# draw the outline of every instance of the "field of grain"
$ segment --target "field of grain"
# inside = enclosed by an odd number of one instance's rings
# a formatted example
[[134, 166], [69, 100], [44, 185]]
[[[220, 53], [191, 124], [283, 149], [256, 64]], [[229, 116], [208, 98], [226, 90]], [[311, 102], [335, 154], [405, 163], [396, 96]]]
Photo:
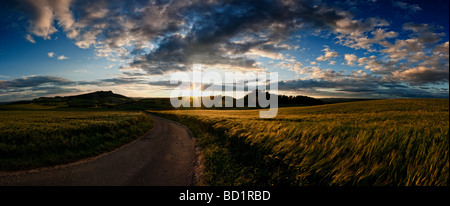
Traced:
[[37, 111], [0, 111], [0, 170], [15, 170], [28, 169], [65, 163], [74, 161], [106, 152], [132, 141], [146, 132], [152, 127], [153, 122], [149, 117], [141, 112], [97, 111]]
[[201, 147], [205, 169], [203, 184], [208, 185], [408, 185], [448, 185], [449, 169], [449, 101], [429, 99], [399, 99], [397, 100], [378, 100], [335, 104], [307, 107], [280, 108], [277, 117], [272, 119], [259, 119], [259, 110], [197, 110], [155, 111], [154, 114], [177, 121], [189, 127]]

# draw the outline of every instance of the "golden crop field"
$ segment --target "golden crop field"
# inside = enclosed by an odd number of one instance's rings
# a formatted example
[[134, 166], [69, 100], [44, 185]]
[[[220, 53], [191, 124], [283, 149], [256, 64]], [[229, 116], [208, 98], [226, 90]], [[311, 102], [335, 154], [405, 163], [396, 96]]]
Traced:
[[149, 130], [152, 126], [153, 122], [149, 117], [141, 112], [99, 111], [53, 111], [37, 110], [35, 111], [0, 111], [0, 170], [12, 170], [27, 169], [66, 163], [87, 157], [97, 155], [115, 148], [132, 141]]
[[434, 99], [399, 99], [395, 100], [378, 100], [335, 104], [307, 107], [280, 108], [275, 119], [259, 119], [259, 110], [191, 110], [155, 111], [154, 114], [177, 121], [189, 127], [203, 150], [203, 158], [205, 169], [203, 184], [208, 185], [448, 185], [449, 169], [449, 101]]

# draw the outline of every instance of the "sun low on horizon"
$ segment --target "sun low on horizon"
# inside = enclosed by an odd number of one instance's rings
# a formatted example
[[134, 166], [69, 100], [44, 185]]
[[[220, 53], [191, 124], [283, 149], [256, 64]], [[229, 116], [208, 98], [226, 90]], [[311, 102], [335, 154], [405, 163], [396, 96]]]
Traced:
[[[449, 98], [449, 5], [448, 1], [364, 0], [321, 1], [317, 0], [242, 0], [238, 1], [218, 0], [168, 0], [104, 1], [70, 0], [51, 1], [15, 0], [0, 2], [0, 102], [27, 100], [40, 97], [65, 96], [98, 91], [110, 91], [130, 97], [169, 97], [176, 85], [170, 84], [170, 76], [175, 73], [191, 73], [194, 64], [201, 64], [205, 69], [223, 72], [234, 72], [243, 76], [247, 72], [278, 72], [278, 94], [303, 95], [320, 98]], [[189, 88], [194, 96], [202, 96], [201, 88]], [[214, 85], [216, 88], [226, 88], [224, 84]]]

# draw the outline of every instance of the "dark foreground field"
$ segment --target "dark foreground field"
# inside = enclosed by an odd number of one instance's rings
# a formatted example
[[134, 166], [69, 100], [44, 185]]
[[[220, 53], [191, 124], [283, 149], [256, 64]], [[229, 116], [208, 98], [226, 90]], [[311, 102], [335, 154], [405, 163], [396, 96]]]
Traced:
[[[21, 170], [54, 165], [72, 162], [84, 158], [101, 154], [111, 150], [129, 142], [149, 131], [153, 124], [151, 118], [141, 112], [109, 111], [97, 111], [91, 110], [81, 111], [51, 111], [46, 107], [35, 105], [18, 105], [18, 111], [14, 111], [14, 104], [10, 110], [0, 111], [0, 170]], [[24, 107], [35, 110], [22, 111]]]
[[177, 121], [187, 126], [193, 133], [203, 150], [202, 154], [205, 168], [203, 184], [208, 185], [448, 185], [449, 171], [449, 101], [428, 99], [403, 99], [399, 100], [381, 100], [345, 103], [306, 107], [280, 108], [275, 119], [259, 119], [259, 110], [220, 111], [216, 110], [197, 110], [155, 111], [153, 114]]

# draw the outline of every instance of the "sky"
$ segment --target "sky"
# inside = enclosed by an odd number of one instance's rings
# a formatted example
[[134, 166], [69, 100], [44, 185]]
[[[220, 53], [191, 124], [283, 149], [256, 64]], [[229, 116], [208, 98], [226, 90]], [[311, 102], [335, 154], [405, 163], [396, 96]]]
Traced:
[[304, 95], [320, 98], [449, 98], [449, 1], [361, 0], [324, 1], [318, 0], [136, 0], [132, 1], [110, 0], [91, 1], [87, 0], [14, 0], [0, 2], [0, 102], [31, 99], [43, 96], [65, 96], [102, 90], [110, 91], [132, 97], [168, 97], [176, 85], [171, 85], [169, 81], [172, 74], [191, 72], [194, 64], [200, 64], [206, 70], [233, 72], [245, 76], [247, 72], [278, 72], [278, 93], [289, 95]]

